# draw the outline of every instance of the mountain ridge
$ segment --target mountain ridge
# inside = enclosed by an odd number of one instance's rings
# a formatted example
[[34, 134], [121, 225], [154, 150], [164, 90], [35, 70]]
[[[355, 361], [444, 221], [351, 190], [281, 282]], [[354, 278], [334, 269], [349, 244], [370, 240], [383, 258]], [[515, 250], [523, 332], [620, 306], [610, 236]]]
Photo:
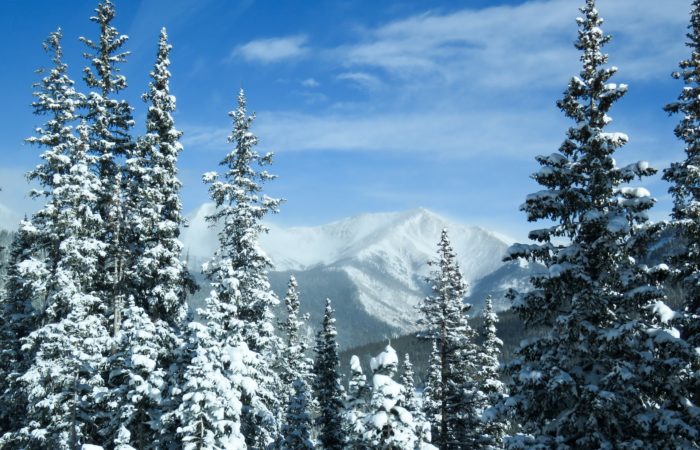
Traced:
[[[341, 298], [332, 298], [357, 330], [347, 327], [339, 319], [339, 339], [347, 346], [419, 330], [417, 306], [431, 290], [426, 280], [430, 272], [428, 261], [434, 259], [441, 230], [447, 228], [463, 274], [470, 287], [469, 292], [479, 296], [470, 298], [475, 313], [480, 310], [486, 295], [494, 295], [497, 309], [502, 310], [509, 307], [504, 295], [508, 287], [526, 287], [532, 268], [528, 265], [501, 262], [509, 243], [494, 233], [480, 227], [460, 224], [444, 218], [424, 208], [417, 208], [406, 211], [381, 213], [365, 213], [318, 226], [286, 228], [271, 224], [269, 233], [260, 237], [260, 246], [269, 255], [275, 266], [273, 287], [281, 298], [284, 294], [284, 286], [279, 276], [293, 274], [298, 278], [303, 302], [314, 317], [316, 308], [321, 311], [326, 292], [305, 291], [304, 280], [315, 288], [340, 293]], [[216, 230], [209, 228], [203, 218], [214, 211], [213, 204], [205, 204], [189, 215], [190, 226], [183, 231], [182, 238], [189, 255], [192, 269], [198, 270], [197, 264], [212, 254], [218, 243]], [[360, 317], [376, 319], [376, 330], [359, 327]], [[324, 277], [350, 286], [332, 286], [319, 280]], [[480, 285], [482, 279], [488, 282]]]

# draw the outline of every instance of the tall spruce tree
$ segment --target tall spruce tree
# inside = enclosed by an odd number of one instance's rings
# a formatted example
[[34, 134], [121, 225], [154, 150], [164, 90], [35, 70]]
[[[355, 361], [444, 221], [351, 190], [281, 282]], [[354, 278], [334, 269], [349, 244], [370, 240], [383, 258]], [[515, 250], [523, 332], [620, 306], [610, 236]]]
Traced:
[[[263, 448], [273, 442], [279, 428], [274, 412], [280, 408], [280, 401], [276, 391], [280, 389], [277, 375], [272, 369], [275, 363], [275, 348], [280, 344], [274, 331], [272, 307], [279, 302], [270, 287], [267, 274], [272, 265], [270, 260], [260, 249], [257, 243], [258, 235], [268, 230], [260, 221], [268, 214], [276, 212], [281, 201], [262, 194], [262, 184], [275, 178], [263, 168], [272, 162], [272, 154], [261, 155], [256, 151], [257, 137], [250, 131], [254, 116], [247, 116], [245, 95], [242, 89], [238, 96], [238, 108], [229, 114], [233, 121], [233, 130], [228, 142], [235, 146], [220, 164], [226, 168], [222, 176], [213, 171], [204, 175], [204, 181], [210, 185], [209, 192], [218, 209], [207, 220], [223, 225], [219, 236], [220, 246], [213, 261], [204, 270], [210, 280], [216, 281], [214, 292], [225, 302], [235, 301], [235, 319], [242, 323], [237, 332], [242, 333], [243, 340], [250, 350], [259, 355], [259, 364], [251, 369], [258, 388], [255, 392], [243, 392], [243, 430], [249, 448]], [[217, 280], [235, 278], [239, 295], [233, 299], [227, 292], [228, 287]]]
[[176, 332], [188, 312], [185, 300], [186, 290], [192, 283], [184, 263], [180, 259], [183, 244], [178, 240], [179, 228], [183, 223], [179, 193], [181, 184], [177, 178], [176, 161], [182, 148], [178, 141], [181, 134], [175, 127], [171, 114], [175, 108], [175, 98], [169, 94], [169, 54], [171, 47], [168, 43], [166, 30], [161, 29], [155, 66], [151, 73], [150, 89], [143, 97], [149, 104], [146, 123], [146, 135], [139, 139], [133, 156], [126, 161], [127, 195], [125, 202], [125, 222], [128, 226], [124, 234], [129, 242], [130, 251], [125, 257], [125, 269], [126, 297], [114, 320], [116, 350], [110, 360], [110, 400], [107, 404], [109, 409], [119, 411], [111, 418], [107, 434], [117, 438], [121, 445], [132, 445], [137, 448], [158, 447], [161, 436], [160, 417], [170, 402], [166, 393], [172, 389], [166, 384], [168, 368], [175, 362], [177, 348], [180, 344]]
[[439, 423], [430, 423], [433, 431], [432, 442], [442, 450], [460, 448], [474, 438], [473, 418], [466, 415], [471, 397], [476, 360], [475, 333], [469, 324], [466, 313], [472, 305], [465, 303], [466, 285], [456, 261], [456, 255], [451, 246], [447, 232], [443, 229], [438, 247], [438, 257], [429, 264], [434, 267], [429, 280], [434, 294], [426, 298], [419, 306], [424, 318], [420, 322], [426, 331], [420, 333], [421, 337], [433, 340], [436, 345], [440, 375], [439, 380], [431, 380], [438, 385], [429, 395], [433, 396], [430, 401], [439, 404], [439, 411], [428, 416], [431, 422], [439, 417]]
[[670, 192], [674, 200], [674, 206], [672, 212], [672, 225], [679, 233], [685, 245], [682, 251], [672, 259], [675, 277], [680, 283], [685, 293], [685, 308], [682, 320], [682, 337], [688, 342], [690, 351], [678, 357], [691, 363], [689, 369], [693, 375], [690, 385], [678, 385], [680, 396], [684, 395], [682, 388], [687, 387], [691, 401], [693, 414], [700, 417], [700, 413], [697, 409], [700, 405], [700, 355], [692, 350], [700, 347], [700, 172], [698, 168], [700, 164], [700, 2], [696, 0], [692, 5], [687, 45], [692, 50], [689, 58], [680, 62], [680, 71], [673, 74], [674, 78], [682, 79], [685, 85], [677, 101], [666, 106], [665, 110], [671, 114], [681, 114], [682, 118], [675, 129], [675, 136], [685, 144], [685, 159], [671, 164], [664, 172], [663, 178], [671, 184]]
[[695, 432], [683, 418], [683, 407], [673, 391], [681, 375], [671, 355], [682, 344], [676, 331], [658, 314], [668, 309], [653, 279], [659, 271], [637, 263], [646, 249], [643, 230], [648, 221], [646, 211], [655, 203], [646, 189], [623, 186], [635, 178], [655, 173], [644, 161], [619, 169], [612, 155], [629, 140], [625, 134], [602, 131], [612, 120], [607, 114], [613, 103], [624, 95], [628, 86], [608, 82], [618, 69], [606, 66], [608, 57], [600, 50], [611, 38], [600, 29], [602, 22], [593, 0], [587, 0], [578, 21], [579, 31], [576, 48], [581, 51], [581, 75], [572, 78], [558, 106], [576, 124], [570, 128], [558, 153], [536, 157], [542, 168], [532, 177], [546, 189], [528, 196], [522, 208], [530, 221], [551, 220], [555, 224], [529, 233], [535, 244], [512, 246], [509, 259], [523, 257], [543, 263], [549, 271], [532, 278], [533, 291], [515, 296], [513, 306], [527, 324], [548, 327], [544, 336], [523, 342], [508, 370], [512, 381], [508, 403], [521, 422], [523, 433], [506, 439], [508, 448], [668, 448], [669, 441], [680, 448], [696, 445]]
[[37, 232], [36, 253], [43, 255], [46, 267], [51, 276], [55, 275], [61, 237], [58, 232], [56, 222], [59, 209], [53, 196], [53, 191], [70, 169], [71, 162], [68, 156], [72, 146], [76, 145], [76, 139], [73, 128], [77, 108], [84, 100], [84, 96], [76, 92], [73, 81], [68, 74], [68, 66], [63, 60], [63, 53], [61, 44], [62, 32], [60, 28], [48, 36], [43, 45], [44, 50], [50, 55], [53, 64], [50, 69], [41, 69], [37, 71], [46, 75], [35, 86], [36, 90], [33, 94], [36, 99], [32, 104], [34, 114], [46, 118], [44, 125], [36, 129], [36, 134], [25, 141], [44, 150], [41, 155], [43, 161], [27, 175], [29, 179], [37, 182], [40, 187], [31, 192], [32, 197], [45, 199], [46, 205], [32, 216], [31, 221]]
[[[61, 43], [62, 34], [60, 29], [51, 33], [44, 43], [44, 49], [50, 55], [53, 65], [50, 69], [38, 70], [45, 75], [35, 86], [33, 108], [36, 115], [47, 117], [46, 121], [27, 142], [38, 146], [44, 150], [41, 155], [42, 161], [27, 177], [38, 182], [40, 188], [32, 191], [32, 196], [46, 198], [46, 204], [27, 221], [23, 222], [14, 248], [6, 301], [7, 323], [6, 336], [14, 336], [15, 342], [10, 346], [18, 357], [12, 363], [13, 368], [6, 381], [12, 384], [11, 390], [5, 390], [7, 406], [23, 413], [14, 420], [15, 425], [21, 424], [26, 432], [29, 421], [24, 413], [31, 405], [22, 405], [36, 386], [26, 385], [21, 378], [41, 364], [38, 346], [17, 354], [20, 343], [26, 340], [43, 325], [63, 319], [69, 310], [62, 310], [63, 315], [49, 316], [49, 309], [55, 307], [52, 302], [67, 294], [60, 292], [67, 287], [60, 276], [67, 270], [61, 260], [69, 257], [61, 246], [75, 237], [77, 225], [68, 221], [70, 214], [82, 214], [78, 211], [65, 211], [75, 205], [89, 209], [91, 190], [98, 186], [87, 179], [84, 193], [77, 192], [71, 185], [83, 186], [79, 171], [83, 169], [86, 162], [78, 139], [74, 134], [72, 123], [76, 118], [76, 109], [82, 98], [75, 90], [67, 72], [67, 65], [63, 62]], [[82, 224], [93, 229], [100, 220], [93, 220], [88, 212]], [[25, 446], [20, 433], [14, 433], [12, 445]], [[64, 362], [57, 360], [59, 366]]]
[[338, 345], [336, 341], [337, 332], [335, 325], [334, 311], [330, 299], [326, 299], [322, 328], [317, 335], [315, 349], [316, 356], [313, 369], [314, 379], [313, 385], [315, 398], [319, 409], [316, 421], [318, 432], [318, 440], [322, 448], [326, 450], [339, 450], [344, 449], [347, 441], [343, 425], [343, 390], [338, 372], [339, 364]]
[[130, 284], [129, 288], [137, 306], [142, 307], [153, 321], [162, 320], [172, 325], [180, 323], [186, 315], [186, 290], [191, 284], [186, 267], [181, 259], [182, 243], [178, 240], [180, 227], [184, 224], [180, 194], [181, 183], [177, 177], [177, 159], [183, 148], [179, 141], [182, 133], [175, 128], [172, 114], [175, 110], [175, 97], [170, 94], [169, 55], [172, 47], [168, 42], [166, 30], [162, 28], [159, 38], [157, 55], [148, 91], [142, 98], [149, 103], [146, 119], [146, 134], [138, 140], [135, 153], [127, 162], [129, 205], [127, 209], [130, 215], [126, 220], [131, 233], [126, 233], [133, 248], [125, 275]]
[[69, 151], [71, 166], [67, 173], [57, 179], [52, 193], [59, 211], [56, 217], [56, 227], [61, 238], [55, 279], [51, 288], [41, 326], [24, 339], [22, 349], [31, 357], [31, 364], [20, 378], [21, 388], [27, 397], [28, 405], [24, 417], [25, 425], [18, 435], [29, 438], [29, 448], [74, 448], [83, 443], [99, 443], [101, 439], [96, 418], [98, 398], [106, 391], [102, 375], [106, 365], [106, 356], [111, 344], [102, 301], [94, 294], [98, 260], [106, 247], [95, 237], [94, 230], [99, 229], [101, 218], [96, 210], [96, 202], [100, 187], [99, 179], [90, 171], [91, 157], [88, 153], [88, 126], [80, 125], [77, 143]]
[[94, 41], [84, 37], [79, 38], [89, 49], [84, 55], [91, 64], [84, 69], [84, 81], [91, 90], [84, 103], [85, 116], [90, 127], [90, 149], [95, 158], [95, 168], [101, 181], [101, 189], [98, 200], [98, 210], [103, 220], [98, 237], [109, 246], [99, 262], [98, 281], [99, 294], [109, 305], [110, 309], [107, 313], [113, 316], [113, 334], [119, 329], [121, 303], [125, 302], [124, 278], [125, 260], [128, 254], [124, 227], [124, 184], [123, 161], [134, 153], [134, 143], [130, 133], [133, 126], [132, 109], [127, 101], [116, 98], [127, 86], [126, 78], [119, 73], [119, 65], [125, 62], [128, 53], [121, 50], [129, 37], [120, 35], [112, 23], [117, 13], [111, 0], [101, 0], [90, 20], [96, 23], [100, 30], [99, 40]]

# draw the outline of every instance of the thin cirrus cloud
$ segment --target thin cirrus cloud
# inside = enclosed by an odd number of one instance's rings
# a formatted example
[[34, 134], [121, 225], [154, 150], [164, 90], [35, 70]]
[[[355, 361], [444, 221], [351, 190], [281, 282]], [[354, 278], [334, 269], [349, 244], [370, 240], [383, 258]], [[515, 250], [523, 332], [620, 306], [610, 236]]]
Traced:
[[240, 56], [250, 62], [254, 62], [266, 64], [303, 58], [309, 53], [309, 48], [306, 46], [307, 38], [304, 34], [284, 37], [257, 39], [238, 46], [233, 51], [232, 56]]
[[[261, 148], [277, 151], [380, 151], [411, 154], [428, 152], [449, 157], [471, 157], [490, 152], [495, 152], [516, 157], [520, 154], [543, 149], [556, 144], [558, 136], [553, 141], [551, 135], [541, 128], [530, 126], [535, 122], [543, 120], [543, 114], [532, 113], [527, 120], [522, 120], [519, 113], [485, 114], [481, 112], [466, 113], [460, 112], [444, 112], [427, 116], [419, 112], [395, 113], [391, 114], [377, 113], [363, 115], [343, 114], [317, 115], [292, 111], [263, 111], [256, 115], [255, 132], [260, 138]], [[182, 142], [186, 147], [222, 151], [226, 148], [227, 130], [206, 126], [186, 126], [187, 132]], [[479, 133], [464, 124], [470, 122], [479, 122]], [[502, 130], [507, 127], [513, 131], [504, 136]]]
[[363, 72], [345, 72], [341, 73], [336, 76], [337, 79], [343, 81], [349, 81], [353, 83], [357, 86], [366, 89], [373, 90], [377, 89], [382, 86], [382, 81], [376, 76], [369, 73]]
[[[429, 152], [449, 157], [473, 157], [487, 153], [530, 158], [532, 154], [558, 147], [560, 135], [552, 136], [552, 130], [563, 130], [566, 123], [553, 104], [568, 80], [579, 69], [578, 53], [575, 48], [577, 5], [569, 0], [537, 0], [514, 5], [460, 10], [442, 14], [431, 12], [397, 19], [358, 33], [355, 39], [335, 48], [320, 49], [314, 56], [305, 52], [307, 39], [301, 36], [253, 41], [238, 48], [251, 60], [269, 62], [295, 56], [322, 57], [335, 71], [334, 79], [380, 94], [348, 100], [333, 98], [334, 92], [327, 92], [330, 108], [333, 102], [351, 104], [351, 108], [321, 109], [317, 112], [288, 110], [260, 112], [257, 127], [262, 142], [277, 150]], [[611, 63], [621, 67], [620, 82], [666, 79], [687, 51], [683, 44], [688, 16], [688, 0], [668, 0], [664, 2], [646, 2], [643, 8], [634, 0], [617, 0], [601, 5], [601, 14], [606, 20], [603, 29], [615, 37], [610, 45]], [[226, 133], [205, 127], [195, 127], [188, 133], [191, 146], [218, 147]]]
[[[476, 88], [489, 87], [512, 88], [558, 84], [572, 74], [577, 65], [576, 51], [572, 44], [576, 36], [574, 21], [579, 12], [571, 0], [528, 1], [519, 5], [460, 10], [449, 14], [427, 13], [393, 21], [365, 32], [365, 36], [357, 42], [336, 49], [339, 58], [346, 66], [376, 69], [388, 76], [408, 82], [430, 78], [451, 84], [469, 82]], [[628, 79], [643, 79], [668, 74], [664, 64], [673, 64], [684, 53], [683, 45], [676, 45], [683, 39], [688, 18], [688, 2], [684, 0], [670, 0], [662, 2], [645, 2], [642, 8], [638, 0], [618, 0], [601, 5], [601, 13], [606, 20], [603, 28], [614, 35], [615, 65], [634, 68], [626, 73]]]

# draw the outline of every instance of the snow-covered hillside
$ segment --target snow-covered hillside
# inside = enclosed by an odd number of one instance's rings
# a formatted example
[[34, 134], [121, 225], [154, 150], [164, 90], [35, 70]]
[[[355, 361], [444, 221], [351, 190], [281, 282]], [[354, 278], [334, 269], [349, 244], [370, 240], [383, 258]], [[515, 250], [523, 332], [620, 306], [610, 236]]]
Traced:
[[[473, 292], [480, 296], [470, 299], [478, 311], [486, 295], [494, 292], [499, 308], [504, 309], [505, 303], [501, 299], [506, 287], [522, 283], [530, 273], [529, 268], [513, 264], [504, 265], [501, 258], [510, 243], [496, 234], [478, 227], [468, 226], [453, 222], [425, 209], [420, 208], [403, 212], [363, 214], [321, 226], [286, 228], [271, 226], [269, 234], [261, 238], [261, 245], [274, 262], [278, 272], [293, 272], [300, 280], [300, 289], [310, 308], [317, 306], [320, 312], [323, 298], [332, 293], [310, 292], [301, 281], [313, 275], [314, 280], [334, 271], [334, 280], [347, 280], [351, 285], [344, 290], [349, 298], [334, 298], [336, 305], [341, 301], [347, 314], [360, 314], [372, 317], [386, 326], [362, 331], [360, 336], [343, 336], [344, 330], [338, 330], [342, 341], [350, 341], [354, 344], [382, 338], [389, 334], [403, 333], [417, 329], [416, 321], [418, 316], [415, 306], [430, 291], [425, 279], [430, 269], [426, 262], [434, 257], [441, 230], [447, 227], [461, 268]], [[204, 218], [213, 211], [213, 205], [205, 204], [189, 216], [189, 226], [182, 235], [192, 265], [197, 266], [214, 251], [217, 243], [216, 230], [209, 229]], [[480, 289], [481, 279], [489, 282]], [[354, 328], [345, 333], [358, 334]], [[314, 281], [314, 286], [324, 286]]]

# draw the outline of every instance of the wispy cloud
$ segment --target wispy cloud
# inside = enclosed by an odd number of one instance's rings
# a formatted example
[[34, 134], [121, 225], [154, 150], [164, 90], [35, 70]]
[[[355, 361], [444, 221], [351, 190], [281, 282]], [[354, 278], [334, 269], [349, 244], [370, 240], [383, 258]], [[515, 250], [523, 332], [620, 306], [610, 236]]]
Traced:
[[[529, 1], [515, 6], [499, 6], [475, 10], [466, 9], [447, 14], [427, 13], [390, 22], [374, 29], [366, 30], [359, 41], [336, 49], [338, 58], [345, 66], [379, 70], [387, 76], [407, 82], [430, 79], [452, 85], [459, 84], [472, 86], [476, 89], [534, 87], [558, 84], [567, 79], [577, 67], [576, 51], [571, 44], [575, 37], [574, 19], [580, 13], [570, 0]], [[627, 69], [624, 74], [627, 80], [645, 79], [660, 75], [665, 76], [683, 51], [682, 46], [676, 45], [683, 37], [687, 20], [688, 1], [670, 0], [666, 2], [650, 2], [641, 8], [636, 0], [617, 0], [601, 4], [602, 15], [606, 18], [605, 30], [615, 35], [613, 63]]]
[[[557, 142], [541, 127], [531, 126], [542, 119], [542, 115], [531, 113], [526, 121], [517, 113], [485, 114], [481, 112], [467, 113], [437, 113], [428, 117], [418, 112], [389, 114], [377, 113], [362, 115], [352, 114], [315, 115], [295, 112], [260, 111], [253, 129], [259, 137], [261, 146], [274, 151], [378, 151], [412, 153], [428, 153], [452, 157], [469, 158], [483, 153], [496, 152], [517, 157], [521, 153], [550, 147]], [[226, 131], [212, 127], [182, 126], [186, 133], [183, 142], [188, 148], [219, 150], [226, 146]], [[479, 128], [464, 127], [468, 122], [479, 123]], [[502, 131], [507, 127], [513, 131], [505, 136]]]
[[336, 76], [337, 80], [342, 80], [349, 81], [362, 88], [372, 90], [379, 88], [382, 84], [381, 80], [376, 76], [369, 73], [363, 72], [344, 72]]
[[298, 59], [307, 55], [309, 49], [306, 45], [307, 37], [303, 35], [294, 35], [285, 37], [258, 39], [236, 47], [232, 53], [232, 57], [240, 56], [249, 61], [257, 62], [267, 64], [287, 60]]
[[[394, 20], [358, 33], [355, 40], [335, 48], [319, 49], [335, 71], [335, 79], [351, 83], [372, 93], [371, 97], [336, 98], [328, 91], [328, 107], [313, 112], [297, 110], [261, 111], [256, 125], [263, 144], [273, 149], [298, 151], [309, 150], [419, 152], [464, 158], [486, 153], [531, 158], [534, 153], [553, 151], [558, 147], [567, 123], [554, 106], [554, 101], [570, 77], [579, 70], [578, 52], [573, 45], [576, 34], [575, 18], [580, 14], [572, 0], [535, 0], [515, 5], [460, 10], [449, 13], [432, 12]], [[687, 20], [688, 0], [651, 1], [641, 9], [635, 0], [601, 1], [601, 14], [607, 20], [603, 28], [616, 38], [609, 47], [611, 63], [621, 67], [620, 82], [666, 78], [687, 51], [683, 44]], [[250, 58], [263, 61], [306, 55], [304, 35], [285, 38], [254, 41], [238, 48]], [[225, 133], [201, 126], [186, 135], [190, 145], [204, 148], [225, 142]], [[625, 124], [624, 132], [634, 133], [636, 143], [647, 140], [643, 147], [652, 148], [659, 140], [641, 124]]]
[[301, 85], [304, 87], [311, 88], [315, 88], [320, 86], [319, 82], [313, 78], [308, 78], [301, 81]]

